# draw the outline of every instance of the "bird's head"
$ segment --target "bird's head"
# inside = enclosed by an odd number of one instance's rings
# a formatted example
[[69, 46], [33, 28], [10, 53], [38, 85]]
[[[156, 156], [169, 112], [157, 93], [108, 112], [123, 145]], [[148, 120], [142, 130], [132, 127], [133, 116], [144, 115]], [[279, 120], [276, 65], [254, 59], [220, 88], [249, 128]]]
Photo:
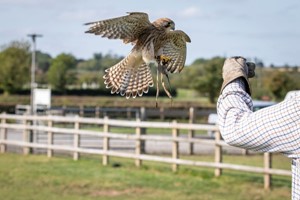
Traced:
[[170, 20], [172, 19], [166, 18], [160, 18], [156, 20], [153, 23], [153, 24], [155, 27], [164, 29], [168, 31], [173, 30], [175, 30], [175, 25], [174, 21]]

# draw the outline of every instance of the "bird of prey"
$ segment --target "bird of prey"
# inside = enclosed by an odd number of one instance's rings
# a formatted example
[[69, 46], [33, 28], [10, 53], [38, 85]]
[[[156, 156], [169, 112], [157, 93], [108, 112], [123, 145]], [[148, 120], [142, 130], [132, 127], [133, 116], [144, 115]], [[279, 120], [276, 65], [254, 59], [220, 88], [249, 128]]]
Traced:
[[84, 25], [90, 25], [89, 29], [85, 32], [113, 39], [121, 39], [125, 44], [130, 43], [134, 46], [129, 54], [125, 58], [115, 65], [105, 70], [104, 81], [106, 88], [111, 88], [111, 92], [112, 94], [116, 93], [127, 98], [141, 96], [145, 93], [154, 85], [150, 69], [150, 66], [153, 65], [157, 67], [156, 86], [157, 86], [156, 101], [157, 99], [159, 90], [158, 85], [158, 75], [160, 74], [162, 86], [169, 97], [172, 98], [171, 94], [166, 88], [163, 79], [163, 75], [165, 75], [169, 82], [168, 73], [174, 73], [179, 72], [184, 68], [186, 57], [186, 43], [191, 41], [187, 34], [180, 30], [175, 30], [175, 22], [168, 18], [160, 18], [151, 23], [148, 18], [148, 14], [140, 12], [129, 12], [128, 15], [120, 17], [99, 21], [87, 23]]

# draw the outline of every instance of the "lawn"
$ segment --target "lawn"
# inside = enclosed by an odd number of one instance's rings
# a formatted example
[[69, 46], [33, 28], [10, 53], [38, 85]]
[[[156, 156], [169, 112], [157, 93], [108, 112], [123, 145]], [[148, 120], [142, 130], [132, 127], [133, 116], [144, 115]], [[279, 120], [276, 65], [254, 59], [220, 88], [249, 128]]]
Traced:
[[[125, 98], [118, 95], [104, 96], [69, 96], [65, 95], [59, 96], [52, 95], [51, 104], [53, 106], [83, 106], [92, 107], [96, 106], [105, 107], [152, 107], [152, 108], [156, 106], [156, 97], [144, 95], [143, 98], [138, 98], [127, 100]], [[192, 106], [215, 107], [215, 105], [210, 103], [206, 97], [202, 97], [196, 94], [196, 92], [192, 90], [183, 89], [179, 89], [178, 94], [172, 101], [167, 97], [158, 97], [158, 105], [166, 108], [171, 107], [190, 107]], [[30, 95], [6, 95], [0, 94], [0, 101], [2, 106], [9, 105], [13, 106], [18, 104], [29, 105], [30, 103]]]
[[[126, 159], [112, 158], [110, 166], [102, 166], [99, 158], [95, 156], [91, 157], [84, 157], [78, 161], [74, 161], [69, 157], [61, 157], [48, 158], [44, 155], [33, 155], [25, 156], [14, 154], [0, 154], [0, 198], [6, 200], [52, 200], [88, 200], [93, 199], [108, 200], [112, 199], [117, 200], [162, 200], [166, 199], [187, 200], [197, 199], [204, 200], [261, 200], [290, 199], [290, 177], [286, 177], [276, 176], [272, 189], [269, 191], [263, 190], [263, 176], [258, 174], [243, 173], [234, 171], [225, 170], [223, 176], [216, 178], [213, 174], [213, 169], [190, 167], [180, 167], [179, 171], [175, 173], [171, 172], [169, 165], [147, 162], [139, 169], [134, 166], [133, 162]], [[231, 160], [237, 163], [251, 163], [254, 165], [260, 165], [261, 161], [258, 156], [226, 156], [225, 160]], [[289, 168], [288, 159], [280, 156], [274, 158], [278, 164], [285, 168]], [[203, 160], [210, 160], [209, 156], [203, 156]]]

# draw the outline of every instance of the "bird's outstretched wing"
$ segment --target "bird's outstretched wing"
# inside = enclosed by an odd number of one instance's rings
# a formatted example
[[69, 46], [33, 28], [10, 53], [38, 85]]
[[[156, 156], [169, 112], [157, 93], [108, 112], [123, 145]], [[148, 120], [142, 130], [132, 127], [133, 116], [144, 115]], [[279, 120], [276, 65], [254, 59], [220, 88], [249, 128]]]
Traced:
[[91, 33], [97, 35], [101, 35], [102, 37], [106, 37], [110, 39], [121, 39], [126, 43], [134, 42], [138, 37], [141, 33], [143, 31], [148, 27], [151, 26], [151, 22], [149, 21], [148, 14], [140, 12], [128, 12], [129, 15], [100, 21], [92, 22], [84, 24], [87, 25], [92, 25], [86, 33]]
[[162, 55], [163, 55], [171, 59], [165, 66], [165, 71], [173, 73], [180, 72], [183, 68], [185, 64], [186, 56], [186, 43], [191, 41], [188, 35], [184, 32], [180, 30], [176, 30], [174, 31], [170, 31], [168, 34], [168, 39], [164, 46], [162, 48]]

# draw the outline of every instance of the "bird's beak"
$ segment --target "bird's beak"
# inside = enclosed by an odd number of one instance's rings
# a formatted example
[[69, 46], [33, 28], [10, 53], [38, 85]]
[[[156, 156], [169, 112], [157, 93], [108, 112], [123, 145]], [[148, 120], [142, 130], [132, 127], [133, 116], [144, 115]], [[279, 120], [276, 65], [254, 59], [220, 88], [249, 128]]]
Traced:
[[175, 26], [171, 26], [171, 30], [175, 31], [173, 30], [175, 30]]

